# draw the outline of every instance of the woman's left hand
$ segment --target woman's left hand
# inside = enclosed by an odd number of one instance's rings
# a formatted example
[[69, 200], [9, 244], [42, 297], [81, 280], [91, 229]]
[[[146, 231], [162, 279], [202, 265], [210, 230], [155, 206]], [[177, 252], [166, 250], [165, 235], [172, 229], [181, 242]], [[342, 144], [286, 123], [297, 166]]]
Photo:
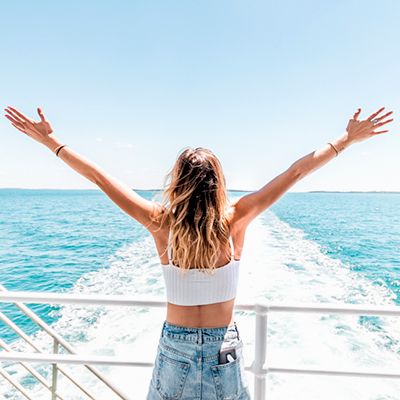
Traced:
[[393, 118], [387, 119], [393, 112], [393, 111], [388, 112], [382, 115], [378, 116], [386, 107], [381, 107], [380, 109], [372, 114], [364, 120], [359, 120], [358, 118], [361, 112], [361, 107], [356, 111], [352, 119], [350, 119], [346, 129], [347, 133], [347, 140], [351, 143], [359, 142], [380, 134], [385, 133], [390, 131], [388, 129], [376, 131], [376, 129], [381, 127], [384, 125], [393, 121]]
[[37, 112], [41, 120], [37, 122], [29, 118], [15, 108], [8, 106], [5, 110], [7, 114], [4, 116], [9, 119], [14, 127], [40, 143], [45, 144], [54, 137], [52, 127], [49, 121], [47, 121], [45, 116], [41, 108], [37, 108]]

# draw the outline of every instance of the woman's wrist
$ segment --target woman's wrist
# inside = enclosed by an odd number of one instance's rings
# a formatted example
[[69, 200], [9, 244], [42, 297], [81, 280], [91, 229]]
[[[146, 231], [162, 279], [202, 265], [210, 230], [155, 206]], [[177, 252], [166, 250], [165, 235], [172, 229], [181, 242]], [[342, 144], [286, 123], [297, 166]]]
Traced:
[[337, 149], [337, 151], [340, 153], [352, 144], [352, 141], [349, 139], [348, 134], [346, 131], [344, 134], [329, 142]]
[[64, 144], [62, 141], [55, 137], [51, 137], [50, 136], [42, 143], [47, 147], [53, 152], [61, 145]]

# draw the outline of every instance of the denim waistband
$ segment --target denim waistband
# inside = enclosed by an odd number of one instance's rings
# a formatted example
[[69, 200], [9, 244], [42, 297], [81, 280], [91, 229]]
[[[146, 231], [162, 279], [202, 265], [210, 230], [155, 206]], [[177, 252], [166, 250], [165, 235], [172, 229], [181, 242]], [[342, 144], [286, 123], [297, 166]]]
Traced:
[[175, 339], [192, 342], [199, 344], [206, 342], [222, 341], [226, 339], [232, 339], [237, 338], [239, 341], [239, 331], [236, 322], [232, 325], [223, 327], [207, 328], [185, 327], [172, 324], [165, 320], [161, 332], [161, 337], [165, 336], [170, 338]]

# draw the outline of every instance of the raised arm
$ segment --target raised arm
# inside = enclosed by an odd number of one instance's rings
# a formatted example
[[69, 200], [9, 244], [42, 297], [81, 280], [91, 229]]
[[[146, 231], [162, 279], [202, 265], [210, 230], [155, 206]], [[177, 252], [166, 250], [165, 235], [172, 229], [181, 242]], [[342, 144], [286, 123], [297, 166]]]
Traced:
[[[159, 205], [140, 196], [127, 185], [108, 174], [100, 167], [66, 145], [60, 149], [58, 155], [64, 162], [77, 172], [95, 184], [118, 206], [129, 215], [145, 226], [151, 233], [158, 228], [151, 220], [151, 216], [158, 212]], [[54, 152], [59, 147], [64, 144], [53, 133], [53, 129], [40, 108], [38, 110], [40, 121], [37, 122], [27, 117], [15, 108], [9, 106], [5, 109], [7, 117], [15, 128], [47, 147]]]
[[347, 125], [346, 132], [331, 142], [297, 160], [285, 171], [273, 179], [259, 190], [251, 193], [240, 198], [235, 204], [235, 220], [240, 221], [241, 225], [245, 226], [259, 214], [268, 208], [274, 203], [297, 182], [312, 172], [323, 166], [345, 149], [354, 143], [359, 142], [388, 131], [389, 130], [376, 130], [382, 126], [394, 120], [392, 119], [385, 119], [393, 112], [391, 111], [379, 116], [385, 108], [383, 107], [376, 112], [370, 115], [367, 119], [363, 120], [358, 119], [362, 109], [359, 108]]

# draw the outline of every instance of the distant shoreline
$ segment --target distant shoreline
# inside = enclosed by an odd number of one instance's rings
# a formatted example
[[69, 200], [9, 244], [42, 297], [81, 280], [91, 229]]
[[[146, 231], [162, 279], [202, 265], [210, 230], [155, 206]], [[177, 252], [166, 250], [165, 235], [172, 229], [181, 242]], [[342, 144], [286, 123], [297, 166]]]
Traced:
[[[313, 191], [299, 192], [297, 193], [396, 193], [396, 194], [400, 193], [400, 191], [359, 191], [331, 191], [315, 190], [317, 191]], [[297, 192], [293, 192], [291, 193], [295, 193]]]
[[[75, 189], [67, 188], [69, 189], [55, 188], [18, 188], [9, 187], [5, 188], [0, 188], [0, 191], [10, 190], [41, 191], [39, 190], [56, 191], [102, 191], [99, 189], [94, 188], [92, 189], [78, 189], [80, 188]], [[314, 190], [312, 191], [289, 191], [286, 193], [344, 193], [342, 194], [349, 193], [349, 194], [356, 193], [386, 193], [399, 194], [400, 191], [340, 191], [336, 191]], [[137, 191], [156, 191], [160, 192], [163, 189], [149, 189], [131, 188], [132, 190]], [[253, 192], [253, 190], [228, 189], [228, 192]]]

